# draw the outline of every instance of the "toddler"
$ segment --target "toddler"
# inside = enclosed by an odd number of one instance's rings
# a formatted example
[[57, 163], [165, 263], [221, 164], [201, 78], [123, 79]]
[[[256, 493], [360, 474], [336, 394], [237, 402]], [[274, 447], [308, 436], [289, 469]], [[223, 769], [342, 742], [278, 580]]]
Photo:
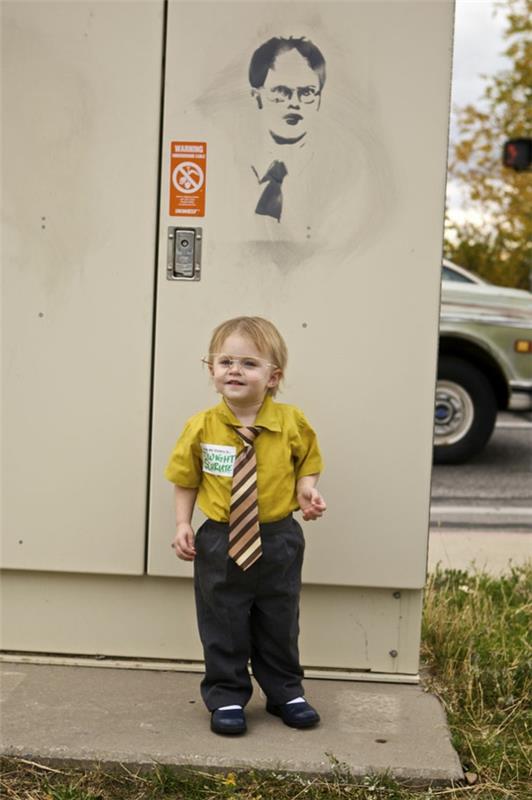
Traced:
[[[172, 546], [180, 559], [194, 562], [194, 580], [198, 627], [205, 657], [205, 675], [201, 684], [201, 695], [211, 714], [211, 730], [219, 734], [240, 734], [246, 731], [244, 708], [253, 693], [247, 662], [267, 698], [266, 710], [293, 728], [307, 728], [319, 723], [319, 714], [304, 698], [298, 647], [298, 622], [304, 540], [301, 527], [291, 514], [299, 508], [305, 520], [319, 519], [327, 507], [317, 488], [322, 462], [315, 433], [299, 408], [273, 401], [287, 365], [287, 348], [274, 324], [259, 317], [240, 317], [224, 322], [214, 330], [205, 360], [222, 402], [188, 420], [167, 465], [165, 476], [175, 485], [176, 533]], [[196, 500], [207, 518], [195, 535], [190, 522]]]

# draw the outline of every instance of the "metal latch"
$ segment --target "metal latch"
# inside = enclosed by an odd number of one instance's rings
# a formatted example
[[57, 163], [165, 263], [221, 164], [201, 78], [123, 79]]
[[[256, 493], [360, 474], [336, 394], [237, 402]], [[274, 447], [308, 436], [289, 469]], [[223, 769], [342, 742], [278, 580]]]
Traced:
[[201, 256], [202, 228], [190, 228], [168, 227], [167, 263], [167, 280], [178, 280], [199, 281], [201, 274]]

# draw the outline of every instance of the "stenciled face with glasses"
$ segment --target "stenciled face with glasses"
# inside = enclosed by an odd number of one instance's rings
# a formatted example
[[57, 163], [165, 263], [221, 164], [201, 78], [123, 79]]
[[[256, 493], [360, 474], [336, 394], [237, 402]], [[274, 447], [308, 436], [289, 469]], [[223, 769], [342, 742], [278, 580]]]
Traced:
[[278, 145], [303, 143], [309, 137], [315, 117], [320, 107], [322, 86], [318, 72], [312, 69], [307, 59], [296, 49], [291, 49], [279, 53], [268, 70], [263, 85], [259, 88], [253, 89], [252, 94], [255, 98], [262, 117], [270, 135]]

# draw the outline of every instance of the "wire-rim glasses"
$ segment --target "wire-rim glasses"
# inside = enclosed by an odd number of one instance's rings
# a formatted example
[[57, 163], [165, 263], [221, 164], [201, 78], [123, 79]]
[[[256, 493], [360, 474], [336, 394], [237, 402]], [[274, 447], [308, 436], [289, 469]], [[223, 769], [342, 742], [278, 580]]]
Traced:
[[253, 371], [265, 367], [270, 367], [274, 369], [278, 369], [277, 365], [273, 364], [262, 358], [253, 356], [234, 356], [223, 353], [213, 353], [205, 356], [201, 359], [202, 363], [212, 368], [227, 369], [231, 369], [236, 365], [241, 369], [245, 371]]

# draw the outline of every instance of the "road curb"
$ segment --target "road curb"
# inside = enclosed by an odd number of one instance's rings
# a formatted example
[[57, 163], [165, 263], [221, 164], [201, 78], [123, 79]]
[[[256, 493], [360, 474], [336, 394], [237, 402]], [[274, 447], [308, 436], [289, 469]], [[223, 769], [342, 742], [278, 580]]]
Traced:
[[443, 569], [464, 570], [470, 572], [483, 571], [496, 576], [507, 573], [514, 567], [521, 566], [532, 560], [532, 533], [518, 532], [512, 530], [498, 531], [486, 529], [473, 530], [469, 528], [453, 529], [430, 529], [429, 539], [428, 572], [434, 572], [438, 565]]

